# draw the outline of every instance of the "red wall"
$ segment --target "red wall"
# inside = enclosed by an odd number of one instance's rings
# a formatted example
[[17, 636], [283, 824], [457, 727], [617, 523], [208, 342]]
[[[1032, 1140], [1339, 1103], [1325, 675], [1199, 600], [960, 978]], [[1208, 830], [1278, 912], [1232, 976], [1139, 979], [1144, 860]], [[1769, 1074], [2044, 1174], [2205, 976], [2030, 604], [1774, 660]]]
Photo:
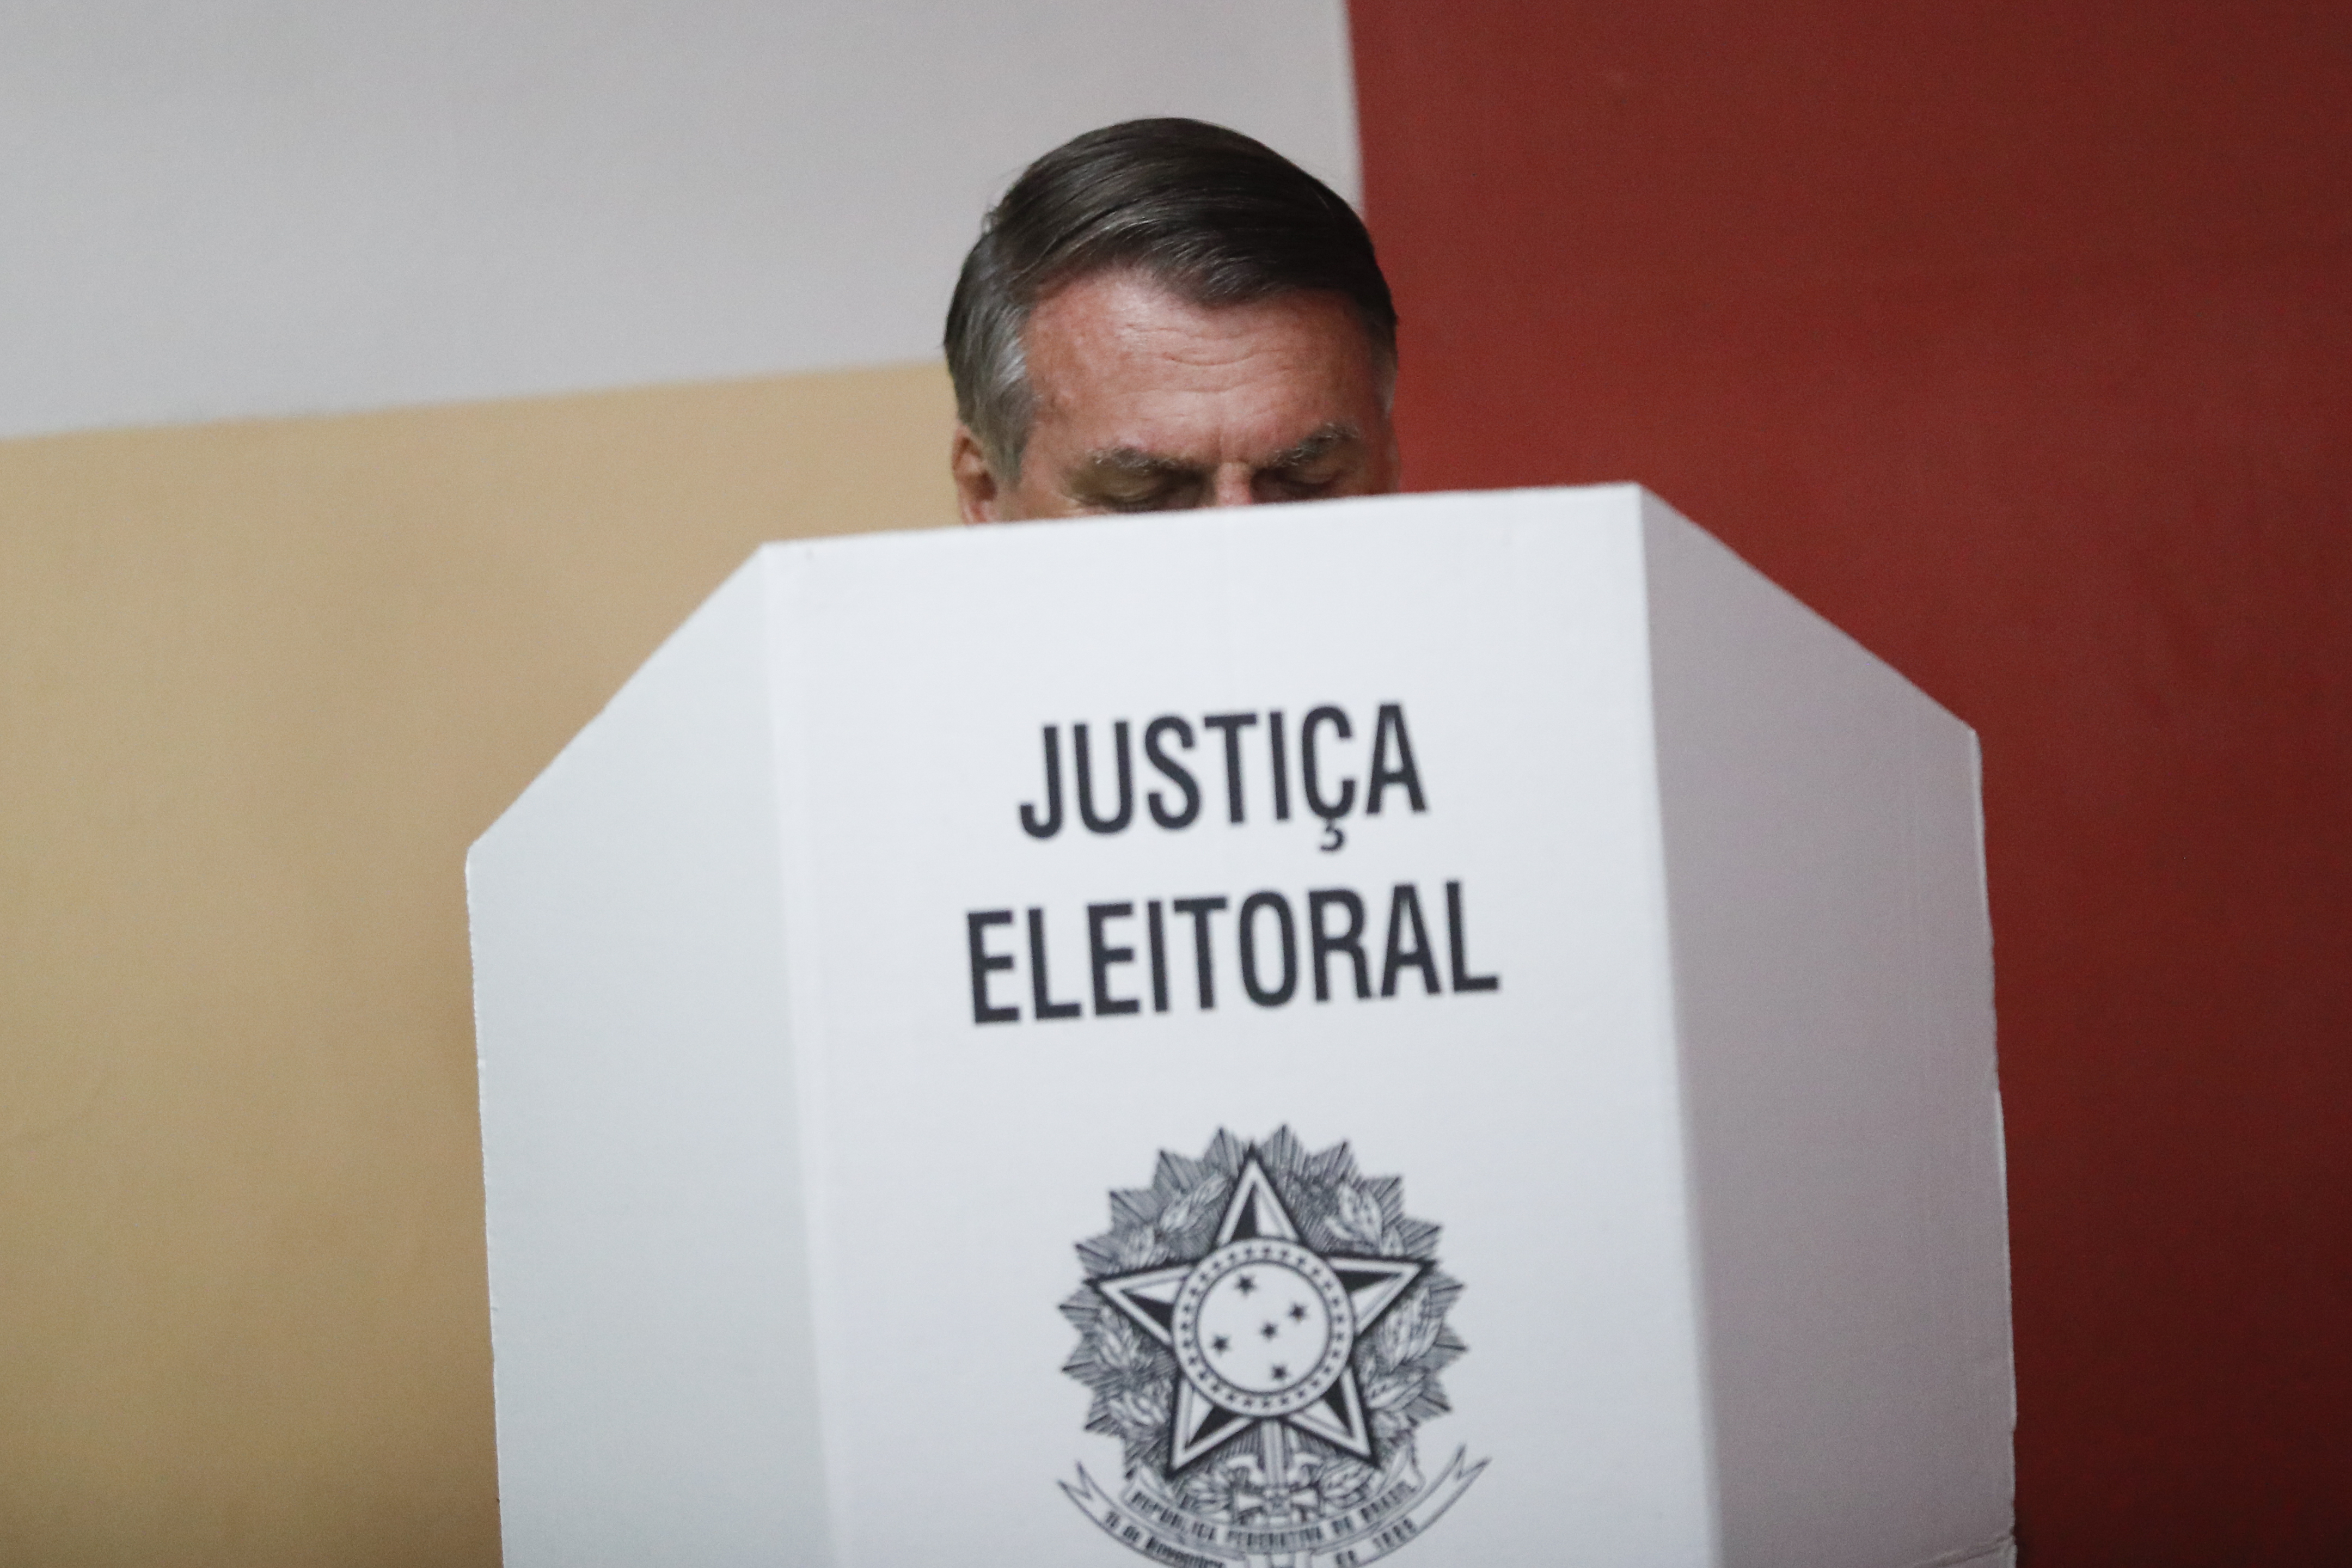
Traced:
[[1353, 6], [1369, 213], [1405, 317], [1401, 416], [1414, 489], [1641, 479], [1910, 675], [1982, 736], [2012, 1206], [2021, 1539], [2030, 1566], [2352, 1563], [2352, 7], [2271, 4], [1621, 0], [1617, 5], [1360, 0]]

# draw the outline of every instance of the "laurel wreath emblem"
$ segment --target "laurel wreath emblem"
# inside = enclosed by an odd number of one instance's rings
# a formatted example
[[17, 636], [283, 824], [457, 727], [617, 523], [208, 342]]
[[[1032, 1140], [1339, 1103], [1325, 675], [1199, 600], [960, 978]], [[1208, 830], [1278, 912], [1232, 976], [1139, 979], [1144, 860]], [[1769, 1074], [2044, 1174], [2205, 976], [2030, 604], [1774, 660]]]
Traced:
[[[1445, 1321], [1463, 1287], [1435, 1268], [1440, 1226], [1405, 1215], [1401, 1178], [1364, 1176], [1346, 1142], [1310, 1154], [1286, 1127], [1254, 1145], [1221, 1130], [1199, 1159], [1161, 1152], [1150, 1186], [1111, 1193], [1112, 1227], [1076, 1248], [1088, 1282], [1061, 1304], [1080, 1342], [1063, 1370], [1093, 1392], [1086, 1429], [1118, 1439], [1127, 1476], [1193, 1521], [1242, 1528], [1273, 1518], [1307, 1521], [1351, 1518], [1383, 1492], [1394, 1497], [1401, 1476], [1419, 1485], [1412, 1450], [1416, 1427], [1451, 1409], [1439, 1374], [1467, 1349]], [[1285, 1433], [1292, 1475], [1269, 1479], [1246, 1444], [1233, 1444], [1203, 1462], [1180, 1466], [1171, 1452], [1171, 1415], [1178, 1395], [1179, 1364], [1171, 1350], [1111, 1305], [1092, 1282], [1201, 1259], [1217, 1247], [1217, 1227], [1252, 1157], [1273, 1185], [1306, 1246], [1318, 1253], [1423, 1263], [1413, 1284], [1354, 1344], [1351, 1362], [1372, 1438], [1369, 1460], [1303, 1430]]]

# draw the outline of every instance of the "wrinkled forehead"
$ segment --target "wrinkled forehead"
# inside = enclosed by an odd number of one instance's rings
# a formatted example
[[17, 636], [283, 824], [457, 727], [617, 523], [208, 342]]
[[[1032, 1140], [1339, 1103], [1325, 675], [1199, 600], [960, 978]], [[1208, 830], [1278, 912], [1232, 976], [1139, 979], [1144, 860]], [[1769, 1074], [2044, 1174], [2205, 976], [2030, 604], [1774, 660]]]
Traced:
[[1211, 271], [1151, 266], [1138, 260], [1118, 260], [1061, 276], [1040, 290], [1022, 319], [1024, 350], [1033, 354], [1042, 317], [1045, 333], [1067, 331], [1072, 323], [1103, 321], [1189, 321], [1208, 333], [1249, 331], [1283, 317], [1312, 316], [1335, 335], [1356, 339], [1367, 358], [1384, 371], [1392, 373], [1393, 354], [1354, 300], [1337, 289], [1238, 285]]
[[1181, 458], [1190, 461], [1270, 460], [1285, 451], [1366, 431], [1384, 415], [1385, 377], [1353, 308], [1338, 295], [1297, 290], [1236, 304], [1202, 306], [1145, 277], [1125, 273], [1082, 279], [1046, 300], [1030, 320], [1025, 344], [1035, 413], [1031, 440], [1048, 439], [1058, 448]]

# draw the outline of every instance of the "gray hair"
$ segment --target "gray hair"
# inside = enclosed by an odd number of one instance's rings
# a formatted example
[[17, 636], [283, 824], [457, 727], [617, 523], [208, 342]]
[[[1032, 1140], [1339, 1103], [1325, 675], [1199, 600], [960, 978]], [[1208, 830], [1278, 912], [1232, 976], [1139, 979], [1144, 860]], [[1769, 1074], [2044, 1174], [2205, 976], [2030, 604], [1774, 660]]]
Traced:
[[1270, 148], [1235, 132], [1195, 120], [1135, 120], [1082, 134], [1032, 163], [990, 212], [960, 274], [947, 319], [944, 344], [961, 418], [1002, 482], [1015, 480], [1036, 406], [1023, 341], [1031, 314], [1048, 292], [1081, 278], [1124, 266], [1139, 268], [1198, 305], [1242, 304], [1296, 290], [1328, 291], [1343, 297], [1363, 326], [1385, 380], [1395, 365], [1397, 315], [1365, 225], [1341, 196]]

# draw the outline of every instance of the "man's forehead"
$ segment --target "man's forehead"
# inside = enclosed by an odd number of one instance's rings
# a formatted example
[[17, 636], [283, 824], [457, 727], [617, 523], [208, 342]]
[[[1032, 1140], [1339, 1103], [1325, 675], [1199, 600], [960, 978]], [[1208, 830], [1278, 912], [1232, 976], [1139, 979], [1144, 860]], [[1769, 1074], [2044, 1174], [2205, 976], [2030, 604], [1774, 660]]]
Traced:
[[1370, 343], [1346, 300], [1324, 291], [1293, 290], [1245, 301], [1204, 304], [1141, 270], [1123, 268], [1088, 275], [1055, 289], [1038, 303], [1024, 329], [1024, 345], [1033, 383], [1042, 373], [1066, 379], [1117, 370], [1122, 361], [1143, 360], [1215, 368], [1248, 353], [1310, 352], [1326, 356], [1340, 342], [1370, 356]]
[[1169, 458], [1187, 463], [1248, 461], [1259, 466], [1311, 461], [1318, 454], [1358, 437], [1376, 413], [1365, 404], [1378, 393], [1370, 342], [1347, 302], [1330, 294], [1298, 291], [1232, 305], [1201, 305], [1146, 275], [1124, 271], [1082, 279], [1050, 296], [1032, 317], [1024, 338], [1029, 375], [1036, 400], [1032, 441], [1045, 436], [1066, 455], [1109, 471], [1139, 469]]

